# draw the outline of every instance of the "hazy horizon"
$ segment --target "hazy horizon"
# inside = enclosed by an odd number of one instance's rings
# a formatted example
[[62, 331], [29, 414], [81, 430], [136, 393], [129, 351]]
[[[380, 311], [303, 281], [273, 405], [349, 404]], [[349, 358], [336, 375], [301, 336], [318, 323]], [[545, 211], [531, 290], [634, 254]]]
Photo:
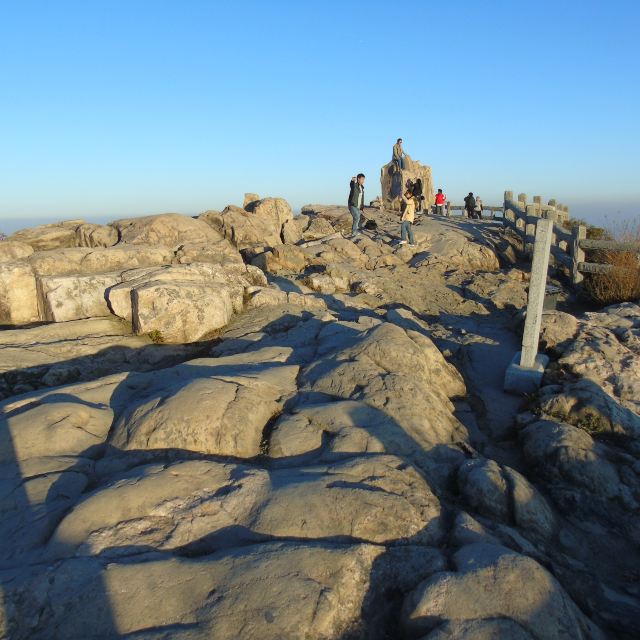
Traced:
[[[241, 6], [195, 0], [183, 3], [141, 1], [84, 2], [63, 0], [53, 3], [31, 1], [3, 6], [0, 28], [0, 72], [6, 97], [0, 104], [0, 132], [4, 152], [0, 158], [0, 231], [28, 220], [119, 218], [172, 211], [190, 214], [241, 202], [244, 191], [287, 198], [294, 209], [308, 203], [344, 204], [349, 177], [361, 171], [367, 175], [366, 200], [380, 193], [379, 173], [397, 137], [403, 137], [408, 154], [433, 168], [434, 183], [458, 203], [470, 189], [490, 204], [500, 204], [504, 188], [569, 204], [572, 215], [602, 225], [606, 218], [631, 218], [640, 215], [637, 108], [640, 90], [636, 77], [640, 59], [635, 36], [640, 7], [629, 0], [520, 3], [455, 1], [385, 3], [326, 2], [313, 5], [275, 0], [269, 4], [249, 0]], [[411, 31], [398, 32], [404, 16], [411, 19]]]

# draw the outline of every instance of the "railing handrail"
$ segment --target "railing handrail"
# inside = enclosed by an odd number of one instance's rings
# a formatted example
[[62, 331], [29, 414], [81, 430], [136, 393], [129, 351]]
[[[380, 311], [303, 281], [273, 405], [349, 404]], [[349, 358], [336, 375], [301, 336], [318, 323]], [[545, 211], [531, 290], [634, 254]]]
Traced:
[[[586, 225], [577, 225], [569, 229], [563, 227], [554, 219], [551, 253], [555, 261], [570, 270], [572, 282], [576, 284], [583, 280], [583, 273], [606, 273], [612, 270], [612, 265], [599, 263], [587, 262], [584, 250], [632, 251], [640, 253], [640, 242], [620, 242], [612, 240], [595, 240], [586, 238]], [[555, 201], [549, 201], [549, 205], [543, 205], [539, 196], [534, 197], [534, 204], [526, 204], [526, 195], [522, 194], [514, 201], [510, 192], [505, 192], [503, 223], [504, 228], [513, 229], [522, 241], [524, 253], [530, 255], [533, 246], [537, 221], [543, 218], [556, 218], [561, 217], [568, 221], [568, 208], [561, 205], [555, 205]]]

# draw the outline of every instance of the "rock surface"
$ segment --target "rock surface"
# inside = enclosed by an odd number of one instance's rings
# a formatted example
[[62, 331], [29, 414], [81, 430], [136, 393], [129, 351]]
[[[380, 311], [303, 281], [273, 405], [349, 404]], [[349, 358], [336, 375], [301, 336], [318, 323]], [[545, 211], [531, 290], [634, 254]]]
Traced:
[[347, 207], [309, 205], [295, 218], [284, 200], [247, 194], [242, 206], [204, 213], [196, 219], [172, 213], [95, 226], [77, 220], [28, 231], [9, 241], [0, 264], [0, 322], [14, 326], [0, 330], [0, 637], [18, 640], [56, 638], [287, 638], [409, 640], [414, 638], [631, 639], [640, 636], [640, 432], [638, 398], [640, 306], [629, 304], [573, 315], [569, 295], [562, 310], [545, 314], [542, 343], [552, 359], [539, 392], [523, 401], [502, 392], [503, 371], [519, 346], [528, 277], [528, 264], [504, 262], [506, 238], [496, 223], [424, 217], [415, 224], [416, 246], [398, 245], [399, 215], [382, 204], [364, 209], [370, 228], [352, 239]]

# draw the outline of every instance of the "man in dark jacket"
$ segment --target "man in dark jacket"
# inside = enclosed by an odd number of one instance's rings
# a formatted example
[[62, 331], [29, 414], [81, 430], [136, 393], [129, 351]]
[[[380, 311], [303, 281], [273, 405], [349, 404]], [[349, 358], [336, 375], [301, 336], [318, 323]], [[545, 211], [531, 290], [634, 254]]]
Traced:
[[359, 173], [356, 178], [352, 178], [350, 184], [350, 190], [348, 202], [348, 207], [353, 219], [352, 228], [352, 236], [357, 236], [360, 232], [360, 219], [363, 212], [364, 204], [364, 188], [365, 174]]
[[474, 218], [474, 213], [476, 202], [472, 192], [468, 192], [470, 193], [464, 198], [465, 205], [465, 209], [467, 213], [467, 217], [471, 219]]

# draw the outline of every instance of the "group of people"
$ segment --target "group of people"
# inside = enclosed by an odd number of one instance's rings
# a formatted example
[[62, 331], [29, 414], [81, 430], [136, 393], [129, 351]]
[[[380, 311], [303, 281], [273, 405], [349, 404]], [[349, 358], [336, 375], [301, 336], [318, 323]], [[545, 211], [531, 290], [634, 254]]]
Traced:
[[482, 201], [480, 197], [475, 195], [471, 192], [464, 198], [465, 205], [465, 209], [468, 217], [472, 219], [482, 219], [483, 210], [484, 210]]
[[[414, 236], [412, 226], [415, 221], [416, 214], [422, 211], [425, 198], [423, 191], [422, 179], [418, 178], [414, 181], [408, 179], [402, 194], [402, 210], [400, 236], [400, 244], [407, 244], [407, 238], [410, 245], [414, 246]], [[363, 227], [364, 189], [365, 176], [362, 172], [351, 178], [348, 205], [352, 218], [352, 229], [351, 236], [356, 238], [361, 232]], [[464, 198], [466, 214], [472, 219], [482, 219], [483, 205], [482, 200], [471, 192]], [[393, 155], [392, 160], [401, 172], [405, 167], [404, 155], [406, 155], [402, 147], [403, 139], [399, 137], [393, 147]], [[447, 215], [447, 197], [439, 187], [435, 196], [435, 214], [443, 216]]]

